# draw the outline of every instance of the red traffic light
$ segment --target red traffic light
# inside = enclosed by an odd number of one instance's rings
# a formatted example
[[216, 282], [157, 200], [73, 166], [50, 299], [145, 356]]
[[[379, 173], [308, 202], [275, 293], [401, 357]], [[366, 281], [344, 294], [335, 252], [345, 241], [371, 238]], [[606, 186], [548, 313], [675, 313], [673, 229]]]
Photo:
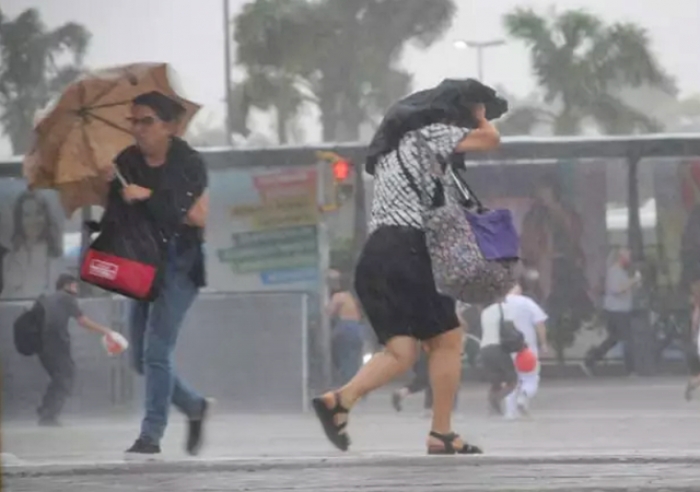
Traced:
[[333, 172], [334, 178], [338, 181], [344, 181], [349, 177], [351, 169], [351, 164], [346, 160], [341, 159], [333, 162]]

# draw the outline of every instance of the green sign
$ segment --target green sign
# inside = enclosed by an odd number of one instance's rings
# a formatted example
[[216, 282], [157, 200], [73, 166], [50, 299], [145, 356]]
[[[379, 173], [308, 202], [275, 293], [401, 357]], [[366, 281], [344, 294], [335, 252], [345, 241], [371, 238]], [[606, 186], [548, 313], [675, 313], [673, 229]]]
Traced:
[[232, 234], [232, 247], [218, 250], [219, 261], [229, 264], [234, 272], [242, 274], [295, 268], [316, 267], [318, 259], [316, 226], [302, 226], [259, 231], [236, 233]]

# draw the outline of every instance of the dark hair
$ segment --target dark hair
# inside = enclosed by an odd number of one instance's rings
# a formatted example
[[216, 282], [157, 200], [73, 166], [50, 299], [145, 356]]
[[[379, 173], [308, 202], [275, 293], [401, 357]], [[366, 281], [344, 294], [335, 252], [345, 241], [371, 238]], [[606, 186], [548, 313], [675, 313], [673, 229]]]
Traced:
[[150, 92], [141, 94], [132, 100], [132, 105], [145, 106], [150, 108], [155, 112], [159, 119], [165, 122], [172, 122], [178, 120], [185, 112], [185, 107], [181, 104], [173, 99], [157, 91]]
[[78, 282], [77, 278], [70, 274], [63, 273], [59, 276], [55, 284], [56, 290], [62, 290], [69, 285]]
[[27, 239], [23, 221], [23, 208], [26, 202], [30, 201], [34, 201], [38, 206], [45, 219], [45, 224], [40, 236], [41, 241], [46, 242], [49, 256], [55, 258], [62, 256], [62, 240], [58, 226], [53, 220], [48, 201], [41, 195], [31, 191], [24, 191], [16, 200], [13, 209], [13, 224], [12, 245], [14, 250], [18, 250], [26, 243]]

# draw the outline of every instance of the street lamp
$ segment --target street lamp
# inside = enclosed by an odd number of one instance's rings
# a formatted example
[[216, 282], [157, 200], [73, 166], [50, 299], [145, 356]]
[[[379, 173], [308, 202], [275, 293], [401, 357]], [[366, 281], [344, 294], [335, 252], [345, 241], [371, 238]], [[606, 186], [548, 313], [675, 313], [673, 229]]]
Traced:
[[502, 39], [493, 39], [495, 40], [482, 41], [456, 40], [453, 44], [454, 47], [461, 50], [465, 50], [469, 48], [475, 49], [477, 53], [477, 71], [479, 80], [483, 82], [483, 50], [485, 49], [505, 45], [506, 41]]
[[223, 0], [223, 18], [224, 40], [224, 48], [225, 102], [225, 120], [226, 142], [228, 146], [232, 146], [231, 98], [231, 40], [230, 25], [231, 21], [229, 0]]

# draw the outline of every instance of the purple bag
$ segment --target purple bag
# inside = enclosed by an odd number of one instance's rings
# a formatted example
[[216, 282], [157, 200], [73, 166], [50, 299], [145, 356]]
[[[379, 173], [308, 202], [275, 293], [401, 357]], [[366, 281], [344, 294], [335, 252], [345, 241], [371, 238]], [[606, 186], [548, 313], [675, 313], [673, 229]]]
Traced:
[[[473, 304], [489, 304], [506, 295], [514, 285], [514, 266], [518, 259], [519, 239], [509, 210], [487, 210], [465, 183], [461, 181], [449, 164], [445, 168], [445, 174], [453, 183], [461, 195], [459, 203], [445, 203], [437, 206], [425, 193], [426, 186], [421, 190], [405, 166], [398, 152], [400, 165], [410, 184], [427, 209], [423, 215], [426, 242], [431, 261], [433, 275], [438, 292], [463, 302]], [[472, 211], [466, 204], [476, 205], [476, 211]], [[423, 144], [427, 151], [435, 158], [428, 145]]]
[[470, 224], [480, 250], [485, 260], [494, 260], [517, 261], [519, 253], [519, 238], [514, 225], [511, 211], [506, 209], [485, 210], [481, 213], [475, 213], [465, 209], [466, 217]]

